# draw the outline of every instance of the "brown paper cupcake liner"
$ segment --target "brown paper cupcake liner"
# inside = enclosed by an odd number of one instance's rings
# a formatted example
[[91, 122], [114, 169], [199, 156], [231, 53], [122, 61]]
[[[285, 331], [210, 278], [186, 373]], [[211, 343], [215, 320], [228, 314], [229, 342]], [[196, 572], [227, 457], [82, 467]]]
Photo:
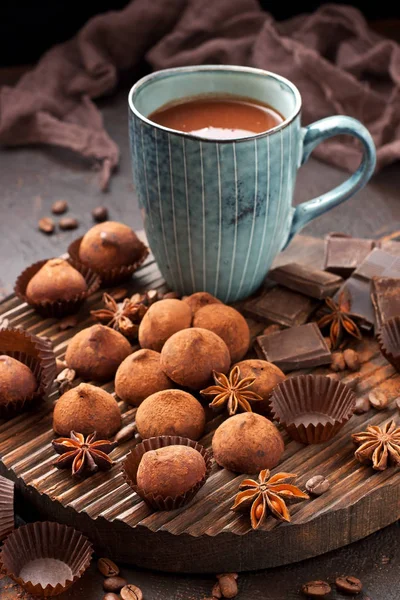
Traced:
[[[111, 287], [127, 280], [131, 278], [134, 272], [137, 271], [146, 259], [149, 254], [149, 248], [141, 241], [141, 247], [142, 253], [139, 259], [132, 264], [111, 269], [103, 269], [105, 270], [93, 269], [93, 271], [101, 278], [101, 287]], [[68, 252], [71, 260], [71, 264], [77, 268], [82, 264], [80, 260], [79, 253], [80, 245], [83, 238], [82, 237], [73, 241], [68, 248]]]
[[4, 539], [10, 532], [14, 530], [15, 525], [14, 508], [14, 483], [0, 475], [0, 540]]
[[32, 278], [49, 259], [46, 259], [35, 263], [25, 269], [19, 276], [16, 281], [14, 288], [14, 292], [18, 297], [36, 310], [43, 317], [61, 318], [67, 315], [77, 312], [84, 301], [96, 291], [99, 289], [101, 281], [98, 275], [91, 269], [81, 264], [77, 265], [70, 260], [68, 262], [81, 273], [85, 280], [87, 285], [87, 290], [82, 292], [69, 300], [61, 300], [54, 302], [49, 301], [37, 303], [31, 302], [26, 296], [26, 289], [29, 282]]
[[7, 537], [0, 554], [0, 558], [4, 572], [32, 595], [46, 597], [56, 596], [62, 593], [77, 581], [89, 566], [93, 551], [91, 543], [84, 535], [72, 528], [64, 525], [52, 522], [37, 522], [23, 526], [16, 530]]
[[[130, 451], [122, 465], [123, 476], [125, 480], [136, 493], [148, 504], [153, 508], [157, 510], [173, 510], [183, 506], [191, 501], [206, 481], [210, 473], [211, 467], [211, 453], [198, 443], [187, 438], [176, 436], [160, 436], [147, 439], [142, 442]], [[194, 486], [184, 494], [174, 497], [169, 497], [165, 498], [161, 496], [147, 493], [137, 485], [137, 481], [136, 477], [139, 464], [144, 454], [149, 451], [158, 449], [170, 445], [184, 445], [192, 447], [202, 455], [206, 464], [206, 472], [204, 477]]]
[[394, 366], [396, 370], [400, 372], [400, 316], [398, 316], [387, 320], [382, 326], [377, 335], [377, 339], [379, 346], [381, 352], [388, 362], [389, 362]]
[[32, 335], [21, 329], [11, 328], [0, 329], [0, 354], [5, 354], [21, 362], [31, 369], [38, 383], [38, 387], [32, 396], [23, 398], [19, 400], [0, 405], [0, 417], [7, 418], [20, 411], [28, 405], [40, 399], [46, 399], [51, 390], [57, 370], [55, 358], [51, 343], [48, 340]]
[[270, 404], [273, 418], [280, 423], [294, 440], [307, 444], [326, 442], [334, 436], [352, 416], [354, 412], [356, 396], [350, 388], [341, 382], [322, 375], [302, 375], [289, 378], [277, 385], [272, 394]]

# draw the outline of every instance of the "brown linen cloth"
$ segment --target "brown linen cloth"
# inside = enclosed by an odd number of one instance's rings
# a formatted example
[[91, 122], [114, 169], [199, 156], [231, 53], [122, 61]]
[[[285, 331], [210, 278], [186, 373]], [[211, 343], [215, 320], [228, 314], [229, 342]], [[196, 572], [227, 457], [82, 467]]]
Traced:
[[[105, 131], [101, 115], [92, 100], [112, 91], [117, 84], [119, 71], [133, 70], [145, 58], [153, 69], [208, 63], [251, 65], [276, 72], [292, 80], [299, 88], [303, 98], [303, 124], [334, 114], [345, 114], [357, 118], [369, 128], [377, 147], [377, 170], [400, 158], [400, 45], [371, 32], [359, 11], [349, 6], [339, 5], [325, 5], [310, 15], [300, 15], [283, 22], [275, 22], [269, 14], [262, 11], [256, 0], [133, 0], [123, 11], [102, 14], [91, 19], [73, 39], [49, 50], [33, 70], [24, 75], [14, 88], [4, 87], [0, 89], [0, 143], [7, 145], [42, 143], [66, 147], [102, 163], [101, 186], [104, 190], [119, 159], [118, 147]], [[315, 156], [351, 171], [358, 166], [361, 155], [359, 144], [347, 136], [330, 140], [316, 149]]]

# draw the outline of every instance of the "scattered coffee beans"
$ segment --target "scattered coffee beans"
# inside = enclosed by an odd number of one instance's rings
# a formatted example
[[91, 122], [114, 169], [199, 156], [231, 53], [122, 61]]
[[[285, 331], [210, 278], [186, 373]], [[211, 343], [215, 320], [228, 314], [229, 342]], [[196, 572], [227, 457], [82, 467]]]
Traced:
[[103, 222], [107, 220], [108, 220], [109, 215], [108, 214], [108, 210], [105, 206], [100, 206], [93, 209], [92, 214], [93, 219], [97, 222]]
[[369, 396], [369, 400], [372, 407], [378, 410], [382, 410], [386, 408], [388, 404], [388, 398], [385, 392], [382, 390], [378, 388], [370, 392]]
[[98, 569], [103, 576], [107, 578], [112, 577], [118, 576], [120, 571], [119, 570], [118, 566], [111, 560], [107, 558], [100, 558], [97, 563], [97, 565]]
[[349, 349], [344, 350], [343, 353], [344, 360], [348, 369], [352, 371], [358, 371], [360, 368], [360, 362], [359, 358], [358, 353], [354, 351], [355, 350], [349, 348]]
[[58, 200], [53, 203], [51, 209], [52, 213], [58, 215], [65, 213], [68, 209], [68, 205], [67, 201], [63, 200]]
[[114, 576], [106, 578], [103, 582], [103, 589], [107, 592], [113, 592], [115, 593], [120, 591], [123, 587], [127, 585], [127, 581], [121, 577], [115, 576]]
[[43, 218], [39, 220], [38, 225], [40, 231], [47, 234], [51, 234], [54, 232], [55, 228], [55, 224], [53, 220], [49, 217], [43, 217]]
[[143, 599], [143, 595], [141, 590], [137, 586], [130, 584], [129, 584], [125, 586], [120, 590], [120, 596], [122, 600], [141, 600]]
[[302, 586], [302, 591], [307, 597], [312, 598], [321, 598], [327, 595], [331, 592], [331, 588], [328, 583], [320, 580], [315, 580], [317, 581], [312, 581], [307, 583]]
[[61, 230], [71, 230], [76, 229], [79, 225], [78, 220], [74, 218], [70, 217], [65, 217], [61, 218], [58, 225]]
[[136, 426], [137, 425], [133, 422], [125, 426], [115, 435], [114, 440], [120, 444], [124, 443], [128, 441], [134, 437], [137, 431]]
[[337, 589], [341, 592], [345, 594], [351, 594], [349, 595], [359, 594], [362, 590], [362, 584], [360, 580], [355, 577], [351, 576], [345, 576], [341, 577], [338, 577], [335, 582]]
[[325, 493], [329, 489], [330, 485], [328, 479], [321, 475], [316, 475], [308, 480], [306, 483], [306, 489], [311, 495], [319, 496]]
[[356, 398], [355, 411], [354, 409], [355, 414], [359, 414], [357, 415], [363, 414], [369, 411], [371, 407], [369, 399], [366, 397]]
[[217, 577], [222, 597], [227, 598], [234, 598], [238, 593], [238, 587], [237, 583], [238, 573], [226, 573], [224, 574], [217, 575]]

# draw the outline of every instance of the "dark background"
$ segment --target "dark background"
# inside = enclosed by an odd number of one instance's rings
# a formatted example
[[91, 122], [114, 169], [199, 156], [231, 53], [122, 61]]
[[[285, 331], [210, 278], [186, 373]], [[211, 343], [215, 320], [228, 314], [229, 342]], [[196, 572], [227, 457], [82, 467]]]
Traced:
[[[130, 0], [0, 0], [0, 66], [8, 66], [22, 64], [31, 64], [37, 60], [41, 54], [53, 45], [65, 41], [74, 35], [85, 23], [92, 16], [110, 10], [118, 10], [128, 4]], [[260, 4], [277, 19], [281, 20], [302, 12], [311, 12], [320, 6], [327, 3], [308, 0], [304, 0], [300, 3], [288, 1], [284, 2], [261, 0]], [[400, 4], [392, 0], [381, 0], [377, 2], [371, 2], [364, 0], [348, 3], [353, 6], [358, 7], [368, 20], [379, 20], [400, 17]], [[338, 1], [332, 4], [343, 4]], [[154, 3], [158, 0], [148, 0]]]

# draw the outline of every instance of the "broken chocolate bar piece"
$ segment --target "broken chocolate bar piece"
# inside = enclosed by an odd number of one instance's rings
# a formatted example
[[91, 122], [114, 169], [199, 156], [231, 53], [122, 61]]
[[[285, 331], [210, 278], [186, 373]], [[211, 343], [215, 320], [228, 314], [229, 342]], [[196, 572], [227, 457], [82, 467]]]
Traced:
[[374, 240], [367, 239], [355, 238], [343, 234], [335, 233], [330, 233], [325, 239], [324, 269], [329, 272], [337, 274], [344, 278], [349, 277], [353, 272], [364, 260], [375, 246]]
[[249, 300], [243, 303], [241, 310], [245, 315], [254, 319], [268, 323], [275, 323], [285, 327], [290, 327], [304, 324], [309, 318], [312, 313], [316, 310], [320, 303], [314, 299], [281, 286], [277, 285], [262, 292], [260, 296]]
[[400, 278], [400, 256], [395, 256], [376, 247], [367, 257], [353, 274], [343, 285], [337, 293], [335, 297], [336, 299], [342, 290], [346, 290], [350, 303], [350, 312], [361, 319], [360, 325], [370, 329], [375, 323], [375, 318], [374, 309], [371, 298], [371, 285], [373, 277]]
[[273, 363], [285, 373], [297, 369], [314, 367], [331, 363], [331, 353], [316, 323], [312, 322], [307, 324], [273, 333], [267, 336], [263, 335], [257, 337], [254, 347], [257, 354], [260, 358]]
[[375, 314], [375, 320], [377, 329], [380, 329], [381, 327], [387, 320], [400, 315], [400, 278], [382, 277], [373, 277], [371, 285], [371, 299]]
[[338, 275], [317, 269], [312, 268], [298, 263], [290, 263], [272, 270], [268, 274], [269, 278], [286, 287], [303, 294], [318, 299], [323, 299], [334, 294], [343, 283], [343, 279]]

